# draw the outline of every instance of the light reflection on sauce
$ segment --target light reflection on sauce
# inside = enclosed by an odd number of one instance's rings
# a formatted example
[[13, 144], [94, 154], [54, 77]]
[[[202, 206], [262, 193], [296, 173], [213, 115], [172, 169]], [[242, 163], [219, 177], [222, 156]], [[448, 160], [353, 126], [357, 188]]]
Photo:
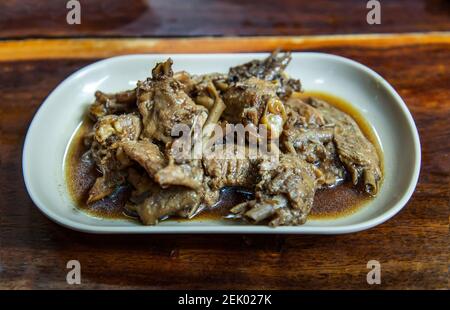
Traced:
[[[94, 216], [104, 218], [130, 219], [129, 215], [125, 214], [123, 207], [129, 194], [129, 187], [123, 186], [112, 195], [90, 206], [86, 204], [89, 190], [99, 174], [92, 163], [81, 158], [86, 151], [83, 141], [83, 137], [92, 127], [92, 121], [86, 118], [71, 141], [65, 160], [65, 171], [68, 190], [77, 206], [82, 210]], [[324, 189], [316, 191], [314, 203], [309, 219], [332, 219], [352, 214], [372, 199], [355, 188], [348, 181], [343, 184], [331, 189]], [[359, 112], [346, 101], [326, 93], [320, 92], [306, 92], [298, 96], [302, 98], [313, 97], [326, 101], [353, 117], [367, 138], [374, 144], [380, 158], [383, 170], [383, 156], [377, 138], [371, 127]], [[242, 190], [237, 195], [234, 190], [223, 189], [221, 193], [221, 200], [214, 208], [204, 211], [191, 220], [217, 220], [222, 219], [228, 214], [228, 210], [235, 205], [251, 197]], [[177, 221], [184, 221], [184, 219], [173, 218]]]

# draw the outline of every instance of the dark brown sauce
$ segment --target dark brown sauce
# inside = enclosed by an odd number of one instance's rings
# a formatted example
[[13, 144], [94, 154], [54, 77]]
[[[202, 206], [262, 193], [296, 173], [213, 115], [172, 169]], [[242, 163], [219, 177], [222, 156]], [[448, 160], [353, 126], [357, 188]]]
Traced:
[[89, 160], [86, 148], [83, 141], [85, 136], [91, 129], [93, 125], [91, 121], [86, 118], [79, 127], [73, 137], [68, 150], [66, 154], [65, 165], [66, 181], [70, 195], [78, 208], [94, 216], [105, 218], [129, 218], [124, 212], [123, 207], [129, 196], [129, 188], [125, 186], [121, 186], [111, 195], [91, 205], [86, 204], [89, 191], [96, 179], [100, 175], [95, 166], [92, 160]]
[[[132, 219], [126, 212], [123, 207], [128, 198], [130, 189], [125, 186], [120, 187], [109, 197], [88, 206], [86, 203], [89, 191], [99, 174], [91, 160], [83, 160], [87, 150], [83, 142], [85, 134], [91, 130], [93, 123], [87, 118], [81, 124], [71, 140], [65, 159], [65, 169], [68, 191], [78, 208], [95, 217], [119, 219]], [[316, 192], [313, 208], [309, 217], [311, 219], [332, 219], [348, 215], [355, 212], [372, 198], [354, 188], [350, 182], [346, 182], [331, 189], [323, 189]], [[375, 145], [383, 167], [383, 158], [377, 137], [371, 127], [359, 112], [351, 105], [340, 98], [321, 92], [305, 92], [299, 97], [315, 97], [326, 101], [353, 117], [367, 138]], [[224, 188], [221, 192], [221, 200], [212, 208], [204, 211], [196, 216], [193, 220], [215, 220], [222, 219], [228, 215], [228, 210], [235, 205], [251, 198], [251, 193], [241, 189]]]

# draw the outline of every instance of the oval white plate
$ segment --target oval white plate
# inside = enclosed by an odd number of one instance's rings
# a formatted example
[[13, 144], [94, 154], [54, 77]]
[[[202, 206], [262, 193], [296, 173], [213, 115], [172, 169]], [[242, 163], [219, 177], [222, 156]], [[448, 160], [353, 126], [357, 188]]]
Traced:
[[268, 54], [129, 55], [111, 58], [94, 63], [74, 73], [59, 85], [48, 97], [36, 113], [27, 133], [23, 154], [23, 171], [26, 187], [33, 201], [44, 214], [59, 224], [80, 231], [98, 233], [302, 233], [333, 234], [354, 232], [370, 228], [383, 222], [395, 215], [405, 205], [412, 194], [417, 183], [420, 167], [420, 142], [414, 122], [404, 102], [394, 89], [380, 76], [369, 68], [346, 58], [320, 53], [292, 53], [293, 58], [287, 70], [291, 76], [301, 79], [304, 89], [308, 91], [324, 91], [342, 98], [354, 105], [374, 128], [384, 153], [385, 173], [384, 183], [378, 196], [354, 214], [333, 220], [310, 220], [304, 226], [282, 227], [274, 228], [218, 221], [167, 221], [155, 226], [146, 226], [126, 220], [111, 220], [95, 218], [79, 211], [67, 193], [63, 165], [65, 152], [72, 135], [80, 123], [88, 105], [93, 101], [95, 91], [115, 92], [135, 87], [137, 81], [146, 79], [154, 65], [170, 56], [174, 61], [174, 70], [186, 70], [192, 73], [227, 72], [230, 67], [256, 58], [261, 59]]

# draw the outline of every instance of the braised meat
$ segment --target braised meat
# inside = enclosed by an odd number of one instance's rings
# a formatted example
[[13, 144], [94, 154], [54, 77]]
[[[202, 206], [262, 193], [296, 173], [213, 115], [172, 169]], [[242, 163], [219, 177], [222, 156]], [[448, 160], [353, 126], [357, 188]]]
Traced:
[[154, 225], [158, 223], [158, 221], [167, 217], [188, 209], [192, 209], [197, 208], [201, 200], [200, 194], [194, 190], [188, 190], [183, 187], [172, 187], [164, 190], [156, 185], [152, 186], [147, 198], [141, 203], [136, 206], [135, 208], [142, 222], [147, 225]]
[[136, 103], [136, 90], [130, 90], [128, 91], [121, 92], [114, 94], [109, 94], [98, 91], [95, 92], [95, 102], [91, 105], [89, 109], [89, 113], [90, 117], [96, 120], [101, 117], [106, 115], [113, 114], [128, 113], [137, 110]]
[[144, 127], [143, 134], [146, 138], [160, 140], [165, 143], [172, 141], [172, 130], [176, 124], [182, 124], [191, 127], [196, 123], [203, 125], [206, 120], [208, 114], [206, 108], [195, 103], [184, 90], [183, 84], [177, 80], [173, 78], [172, 62], [170, 59], [163, 63], [159, 63], [152, 71], [152, 77], [143, 82], [138, 82], [137, 93], [137, 104], [142, 117]]
[[366, 192], [371, 195], [376, 195], [378, 191], [382, 175], [380, 167], [380, 160], [373, 144], [368, 141], [355, 121], [348, 115], [324, 101], [313, 98], [308, 102], [321, 112], [326, 122], [334, 125], [334, 133], [333, 137], [339, 158], [344, 165], [351, 176], [353, 184], [356, 185], [361, 181]]
[[281, 139], [284, 147], [287, 152], [294, 153], [309, 163], [315, 165], [315, 172], [318, 178], [317, 182], [322, 187], [333, 187], [343, 182], [346, 176], [346, 172], [344, 167], [338, 158], [335, 144], [333, 140], [334, 134], [334, 124], [328, 123], [324, 120], [322, 113], [317, 109], [298, 98], [293, 97], [286, 101], [287, 121]]
[[82, 160], [89, 160], [97, 169], [97, 177], [92, 183], [87, 200], [89, 205], [110, 197], [120, 188], [127, 188], [126, 203], [122, 206], [127, 215], [138, 217], [145, 225], [153, 225], [170, 217], [192, 218], [217, 206], [220, 202], [222, 188], [238, 188], [250, 192], [246, 201], [229, 208], [228, 215], [252, 223], [264, 223], [271, 226], [304, 224], [313, 207], [316, 192], [325, 188], [333, 188], [345, 182], [372, 196], [378, 193], [382, 179], [381, 162], [375, 146], [368, 140], [352, 117], [325, 101], [301, 95], [301, 81], [289, 77], [284, 71], [291, 60], [290, 52], [282, 55], [275, 52], [263, 60], [256, 60], [231, 68], [227, 74], [217, 73], [193, 76], [184, 70], [173, 74], [171, 58], [155, 65], [150, 78], [138, 82], [135, 89], [112, 94], [96, 91], [94, 103], [89, 107], [89, 115], [93, 122], [92, 130], [84, 137], [86, 151]]
[[290, 78], [284, 70], [288, 65], [291, 60], [291, 54], [287, 53], [278, 57], [278, 51], [274, 51], [270, 56], [263, 60], [256, 60], [231, 68], [229, 72], [229, 82], [235, 82], [245, 80], [254, 77], [262, 80], [273, 81], [277, 84], [277, 92], [280, 97], [287, 98], [294, 92], [301, 92], [301, 84], [299, 80]]
[[257, 126], [261, 124], [267, 127], [271, 138], [278, 138], [282, 131], [286, 116], [284, 106], [280, 99], [276, 93], [276, 86], [274, 83], [253, 77], [238, 83], [228, 88], [223, 97], [226, 108], [222, 117], [230, 123], [235, 124], [252, 125]]
[[248, 151], [245, 147], [228, 148], [224, 146], [215, 151], [205, 155], [203, 159], [203, 164], [205, 175], [209, 176], [209, 184], [212, 189], [218, 190], [224, 187], [236, 186], [250, 188], [254, 188], [257, 181], [257, 158], [252, 159], [248, 155], [247, 157]]
[[157, 145], [147, 140], [142, 140], [140, 141], [125, 141], [120, 143], [120, 145], [127, 156], [132, 160], [133, 160], [143, 167], [152, 178], [166, 165], [166, 161], [164, 156], [161, 152]]
[[254, 222], [259, 222], [263, 220], [269, 220], [269, 224], [274, 226], [283, 225], [299, 225], [304, 223], [313, 205], [314, 195], [316, 188], [316, 178], [313, 167], [299, 157], [293, 154], [281, 154], [279, 163], [273, 166], [260, 165], [260, 180], [256, 187], [256, 199], [239, 205], [231, 210], [234, 213], [240, 214]]
[[121, 143], [124, 142], [137, 140], [141, 132], [141, 122], [139, 117], [134, 114], [128, 114], [116, 115], [113, 114], [100, 117], [93, 129], [93, 137], [90, 149], [90, 154], [95, 162], [99, 171], [101, 172], [102, 176], [98, 177], [93, 186], [89, 194], [88, 203], [92, 203], [101, 199], [109, 195], [120, 185], [124, 183], [126, 176], [124, 169], [130, 165], [130, 160], [124, 153]]

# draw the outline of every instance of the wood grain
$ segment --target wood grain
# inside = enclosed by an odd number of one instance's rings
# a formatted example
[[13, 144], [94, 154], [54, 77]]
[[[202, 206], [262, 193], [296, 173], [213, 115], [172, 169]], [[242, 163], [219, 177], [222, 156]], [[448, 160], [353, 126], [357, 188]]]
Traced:
[[70, 37], [101, 36], [105, 37], [192, 36], [281, 35], [301, 35], [409, 32], [446, 31], [450, 30], [450, 6], [448, 0], [397, 0], [381, 1], [381, 25], [370, 25], [366, 22], [367, 8], [367, 1], [359, 0], [317, 0], [313, 2], [304, 0], [280, 0], [276, 1], [234, 0], [215, 1], [205, 0], [131, 0], [127, 1], [117, 0], [81, 0], [81, 25], [69, 25], [66, 21], [67, 10], [66, 5], [67, 1], [59, 0], [36, 1], [32, 0], [2, 0], [0, 4], [0, 38], [59, 37]]
[[255, 52], [272, 51], [278, 48], [285, 50], [309, 50], [317, 48], [348, 47], [361, 47], [378, 49], [433, 44], [450, 44], [450, 32], [434, 32], [432, 33], [393, 34], [357, 35], [331, 35], [276, 37], [235, 37], [215, 38], [211, 37], [197, 38], [151, 39], [57, 39], [50, 40], [44, 39], [11, 40], [0, 42], [0, 61], [15, 60], [25, 60], [54, 59], [72, 57], [79, 59], [84, 58], [90, 59], [94, 58], [102, 58], [135, 53], [198, 53], [199, 49], [203, 53], [246, 52], [250, 51]]
[[[67, 260], [78, 259], [82, 266], [82, 284], [76, 288], [142, 288], [165, 289], [187, 288], [294, 289], [367, 289], [405, 288], [449, 289], [450, 121], [450, 41], [450, 9], [448, 0], [382, 1], [382, 25], [367, 25], [365, 1], [357, 0], [336, 1], [332, 0], [301, 1], [295, 0], [264, 1], [236, 0], [215, 1], [203, 0], [130, 0], [82, 0], [82, 25], [71, 26], [66, 23], [66, 1], [3, 0], [0, 7], [0, 288], [74, 288], [65, 283]], [[50, 221], [40, 213], [29, 198], [22, 180], [21, 154], [25, 134], [33, 115], [44, 99], [66, 76], [80, 68], [101, 58], [130, 53], [230, 52], [270, 51], [277, 47], [298, 51], [321, 51], [349, 57], [372, 68], [388, 80], [405, 100], [417, 124], [422, 144], [422, 167], [418, 186], [407, 206], [394, 218], [375, 228], [360, 233], [336, 236], [276, 235], [90, 235], [68, 230]], [[370, 287], [366, 282], [366, 262], [374, 258], [382, 263], [382, 285]], [[234, 36], [213, 39], [197, 36]]]
[[[172, 289], [184, 288], [199, 289], [327, 289], [448, 288], [449, 248], [450, 152], [450, 43], [446, 34], [421, 35], [415, 42], [411, 33], [405, 37], [392, 35], [380, 44], [380, 37], [346, 37], [282, 38], [254, 39], [257, 45], [231, 38], [215, 39], [202, 38], [202, 46], [195, 40], [145, 40], [133, 47], [133, 52], [160, 52], [169, 47], [171, 52], [204, 52], [204, 45], [227, 51], [249, 51], [269, 50], [276, 46], [288, 46], [294, 50], [311, 50], [331, 53], [351, 58], [372, 68], [388, 80], [403, 97], [412, 113], [418, 127], [422, 145], [422, 167], [419, 183], [413, 196], [406, 207], [395, 217], [382, 225], [361, 233], [333, 236], [274, 235], [91, 235], [68, 230], [50, 221], [39, 212], [30, 199], [23, 184], [21, 169], [21, 155], [24, 136], [34, 113], [49, 92], [69, 74], [99, 58], [129, 52], [120, 46], [133, 46], [134, 40], [116, 40], [105, 53], [98, 53], [109, 41], [83, 41], [74, 53], [67, 53], [69, 47], [75, 47], [79, 41], [68, 40], [48, 41], [0, 41], [0, 288], [74, 288], [65, 282], [67, 260], [78, 259], [82, 266], [82, 284], [76, 288], [129, 288]], [[380, 261], [382, 266], [382, 285], [372, 287], [366, 283], [367, 262], [373, 259]]]

